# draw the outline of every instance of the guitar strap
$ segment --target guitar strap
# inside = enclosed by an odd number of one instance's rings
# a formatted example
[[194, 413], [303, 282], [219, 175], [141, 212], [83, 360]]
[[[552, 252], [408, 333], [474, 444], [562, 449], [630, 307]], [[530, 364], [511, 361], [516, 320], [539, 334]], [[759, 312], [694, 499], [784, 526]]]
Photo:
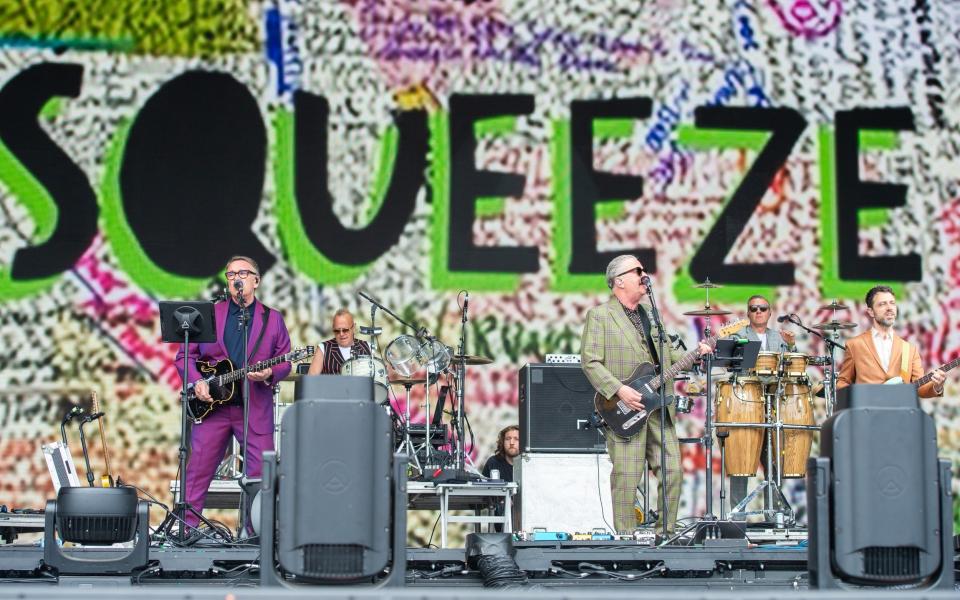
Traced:
[[264, 336], [268, 323], [270, 308], [265, 305], [262, 305], [264, 309], [262, 315], [262, 325], [261, 330], [252, 350], [250, 352], [247, 358], [254, 356], [259, 348]]
[[900, 374], [901, 378], [904, 383], [908, 383], [911, 381], [909, 368], [910, 354], [910, 345], [906, 340], [902, 339], [902, 350]]

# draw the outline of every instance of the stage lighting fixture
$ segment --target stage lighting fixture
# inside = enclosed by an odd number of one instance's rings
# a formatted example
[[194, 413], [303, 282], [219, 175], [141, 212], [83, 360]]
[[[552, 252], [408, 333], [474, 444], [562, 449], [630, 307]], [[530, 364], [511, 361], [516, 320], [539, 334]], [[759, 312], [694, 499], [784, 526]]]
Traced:
[[854, 385], [838, 391], [837, 410], [821, 428], [821, 456], [809, 459], [807, 479], [809, 543], [808, 560], [811, 587], [823, 589], [853, 586], [913, 586], [931, 589], [953, 589], [954, 578], [951, 543], [952, 525], [952, 498], [950, 484], [950, 461], [937, 460], [937, 432], [932, 417], [921, 411], [914, 385]]
[[261, 533], [261, 584], [268, 585], [284, 584], [286, 575], [307, 583], [374, 583], [401, 585], [405, 577], [406, 507], [406, 458], [393, 456], [393, 431], [389, 415], [374, 400], [373, 380], [369, 377], [325, 376], [304, 377], [301, 382], [299, 399], [283, 414], [279, 460], [276, 453], [264, 453], [264, 468], [260, 495]]
[[[128, 573], [147, 564], [149, 545], [149, 503], [138, 501], [135, 489], [126, 487], [103, 488], [91, 487], [62, 487], [57, 494], [57, 499], [48, 501], [45, 512], [44, 561], [61, 574], [103, 574]], [[113, 544], [134, 541], [133, 549], [116, 558], [102, 559], [79, 558], [66, 555], [57, 540], [56, 535], [63, 541], [92, 546], [109, 546]]]

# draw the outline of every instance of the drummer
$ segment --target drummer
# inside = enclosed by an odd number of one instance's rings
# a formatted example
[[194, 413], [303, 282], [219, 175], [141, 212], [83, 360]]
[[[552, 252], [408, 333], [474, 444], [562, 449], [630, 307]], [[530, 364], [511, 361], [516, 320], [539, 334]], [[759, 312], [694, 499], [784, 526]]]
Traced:
[[746, 338], [751, 341], [761, 341], [760, 352], [796, 352], [796, 335], [794, 331], [784, 330], [779, 331], [768, 328], [768, 323], [771, 317], [771, 304], [763, 295], [752, 295], [747, 302], [747, 315], [750, 325], [743, 328], [734, 335], [738, 338]]
[[370, 347], [365, 341], [355, 339], [355, 328], [354, 319], [350, 311], [345, 308], [340, 308], [334, 314], [332, 324], [333, 338], [326, 340], [315, 354], [312, 360], [308, 371], [308, 375], [327, 374], [340, 374], [344, 363], [354, 356], [370, 356]]
[[[747, 316], [750, 324], [736, 333], [734, 337], [742, 339], [746, 338], [752, 341], [761, 341], [761, 352], [796, 352], [796, 336], [795, 332], [784, 330], [779, 331], [768, 328], [768, 324], [771, 317], [771, 305], [767, 298], [762, 295], [752, 295], [747, 302]], [[748, 477], [730, 476], [730, 507], [736, 506], [747, 494]], [[765, 442], [760, 466], [765, 466], [765, 458], [766, 446]]]

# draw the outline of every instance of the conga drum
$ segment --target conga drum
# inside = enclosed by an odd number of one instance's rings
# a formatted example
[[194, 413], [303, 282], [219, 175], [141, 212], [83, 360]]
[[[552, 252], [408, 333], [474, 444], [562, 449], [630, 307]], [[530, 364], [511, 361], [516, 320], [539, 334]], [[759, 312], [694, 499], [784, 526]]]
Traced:
[[802, 379], [807, 377], [806, 369], [809, 363], [809, 356], [799, 353], [784, 353], [782, 360], [782, 368], [784, 376], [790, 378]]
[[778, 374], [780, 358], [780, 354], [776, 352], [759, 352], [757, 358], [755, 366], [751, 371], [751, 374], [755, 374], [762, 377], [776, 376]]
[[[776, 405], [779, 417], [784, 424], [799, 425], [814, 425], [813, 397], [808, 383], [797, 381], [786, 381], [783, 385], [782, 396], [777, 399]], [[781, 446], [783, 478], [804, 478], [807, 472], [807, 460], [810, 456], [814, 432], [810, 430], [802, 430], [784, 429]], [[772, 384], [767, 390], [775, 394], [776, 386]]]
[[[739, 377], [736, 382], [728, 381], [718, 382], [715, 398], [716, 421], [730, 423], [763, 423], [764, 409], [763, 387], [759, 379], [754, 377]], [[764, 429], [760, 428], [731, 428], [717, 427], [718, 432], [729, 430], [730, 434], [725, 444], [725, 468], [727, 476], [754, 476], [758, 469]]]

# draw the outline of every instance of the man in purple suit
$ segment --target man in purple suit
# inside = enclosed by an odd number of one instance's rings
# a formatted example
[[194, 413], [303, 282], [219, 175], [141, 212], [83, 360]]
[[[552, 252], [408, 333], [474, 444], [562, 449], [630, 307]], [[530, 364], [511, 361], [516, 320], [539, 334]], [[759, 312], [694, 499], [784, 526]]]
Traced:
[[[197, 360], [214, 362], [229, 358], [237, 370], [243, 367], [243, 329], [240, 325], [241, 309], [238, 298], [243, 298], [248, 317], [248, 365], [288, 353], [291, 347], [288, 331], [281, 315], [255, 300], [255, 292], [260, 282], [259, 267], [253, 259], [243, 256], [234, 256], [227, 262], [225, 275], [231, 295], [230, 300], [215, 305], [215, 318], [218, 342], [190, 344], [188, 351], [188, 382], [195, 382], [201, 377], [195, 366]], [[209, 486], [233, 436], [243, 443], [243, 416], [242, 381], [238, 381], [232, 400], [219, 406], [192, 428], [191, 450], [186, 473], [186, 502], [198, 512], [202, 512]], [[273, 450], [273, 384], [286, 376], [291, 370], [291, 363], [282, 363], [271, 368], [249, 373], [249, 411], [248, 460], [245, 470], [248, 476], [257, 477], [261, 474], [262, 452]], [[206, 381], [198, 381], [193, 389], [199, 401], [212, 401]], [[188, 511], [185, 520], [191, 526], [197, 526], [200, 517]], [[182, 370], [182, 348], [176, 358], [178, 372]]]

